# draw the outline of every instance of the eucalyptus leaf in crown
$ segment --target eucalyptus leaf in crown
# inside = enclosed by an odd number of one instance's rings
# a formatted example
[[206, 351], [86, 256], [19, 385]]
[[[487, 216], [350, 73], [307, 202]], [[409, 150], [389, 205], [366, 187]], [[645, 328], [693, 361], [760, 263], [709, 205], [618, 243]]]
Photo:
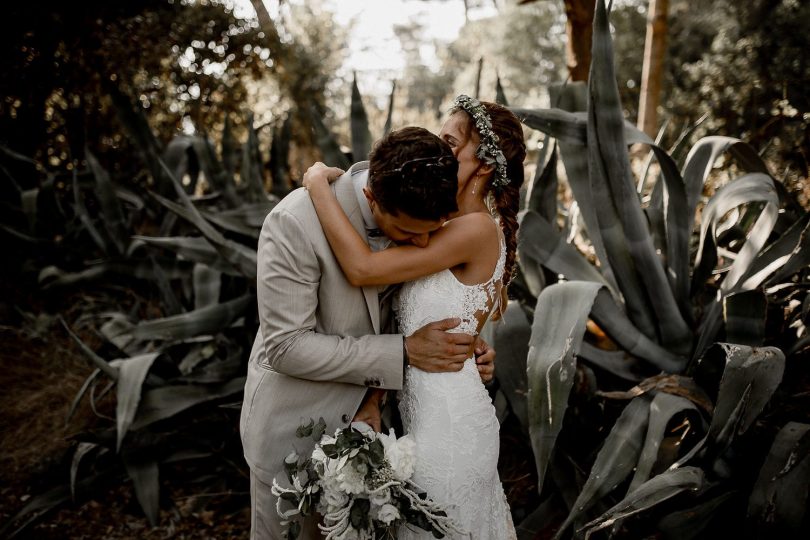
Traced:
[[464, 534], [447, 514], [447, 510], [429, 498], [426, 493], [411, 481], [414, 469], [415, 444], [409, 436], [397, 437], [392, 429], [388, 434], [376, 433], [366, 424], [356, 423], [336, 431], [334, 436], [322, 435], [321, 424], [311, 423], [298, 429], [297, 436], [320, 438], [311, 455], [302, 460], [295, 452], [285, 457], [284, 466], [290, 487], [284, 487], [277, 480], [273, 481], [272, 493], [278, 497], [277, 511], [287, 529], [285, 538], [296, 539], [301, 531], [301, 519], [317, 511], [324, 519], [318, 526], [328, 540], [374, 540], [380, 538], [396, 538], [398, 529], [404, 526], [415, 526], [431, 533], [437, 538], [442, 538], [451, 532]]
[[490, 117], [483, 105], [477, 100], [463, 94], [457, 97], [454, 102], [454, 108], [463, 110], [471, 116], [480, 138], [480, 143], [476, 151], [476, 155], [482, 162], [495, 168], [495, 173], [492, 183], [493, 188], [501, 187], [510, 183], [507, 173], [507, 161], [499, 145], [500, 140], [497, 134], [493, 131]]

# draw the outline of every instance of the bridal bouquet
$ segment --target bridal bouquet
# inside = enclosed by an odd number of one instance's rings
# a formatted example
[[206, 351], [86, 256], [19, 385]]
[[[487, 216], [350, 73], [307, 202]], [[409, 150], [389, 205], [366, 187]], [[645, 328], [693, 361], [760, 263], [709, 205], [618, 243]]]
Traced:
[[[413, 473], [415, 444], [407, 435], [397, 439], [392, 429], [388, 435], [375, 432], [365, 424], [356, 423], [349, 427], [337, 430], [333, 436], [323, 435], [325, 425], [322, 420], [317, 424], [312, 421], [298, 430], [298, 437], [313, 436], [317, 443], [311, 455], [303, 460], [295, 452], [285, 458], [285, 471], [292, 487], [286, 488], [274, 480], [271, 492], [278, 498], [277, 510], [287, 528], [286, 539], [296, 539], [301, 531], [300, 518], [319, 511], [323, 521], [319, 526], [328, 540], [372, 540], [396, 537], [397, 528], [404, 524], [411, 524], [430, 532], [437, 538], [442, 538], [450, 532], [461, 533], [442, 507], [431, 500], [410, 479]], [[291, 507], [284, 511], [285, 502]]]

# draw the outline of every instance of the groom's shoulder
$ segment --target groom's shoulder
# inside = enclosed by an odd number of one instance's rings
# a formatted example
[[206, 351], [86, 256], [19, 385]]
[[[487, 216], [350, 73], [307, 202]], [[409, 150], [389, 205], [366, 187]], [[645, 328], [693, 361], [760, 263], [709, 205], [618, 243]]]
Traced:
[[[271, 211], [265, 219], [265, 223], [273, 216], [280, 218], [279, 214], [287, 214], [304, 223], [314, 222], [319, 224], [316, 212], [306, 189], [302, 187], [294, 190], [284, 197]], [[367, 175], [369, 161], [357, 162], [345, 172], [339, 179], [332, 183], [332, 188], [338, 196], [338, 200], [345, 209], [346, 202], [353, 203], [355, 198], [349, 195], [354, 193], [354, 179], [359, 175]], [[346, 195], [341, 198], [341, 194]]]
[[[271, 212], [314, 212], [314, 208], [306, 189], [302, 187], [294, 190], [287, 195], [275, 206]], [[337, 180], [332, 183], [333, 190], [338, 196], [339, 201], [342, 202], [340, 193], [353, 192], [354, 178], [360, 175], [367, 175], [369, 166], [369, 161], [363, 161], [354, 164]]]

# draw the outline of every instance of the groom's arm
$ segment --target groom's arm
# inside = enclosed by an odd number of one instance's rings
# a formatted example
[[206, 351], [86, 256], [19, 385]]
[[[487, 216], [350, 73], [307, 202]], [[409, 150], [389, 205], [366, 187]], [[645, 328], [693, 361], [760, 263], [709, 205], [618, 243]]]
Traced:
[[372, 335], [357, 337], [345, 337], [321, 334], [315, 331], [321, 273], [319, 262], [304, 226], [296, 216], [284, 210], [269, 213], [264, 223], [259, 244], [257, 293], [260, 325], [267, 361], [274, 370], [294, 377], [317, 381], [332, 381], [394, 389], [401, 389], [403, 376], [403, 336], [394, 334]]

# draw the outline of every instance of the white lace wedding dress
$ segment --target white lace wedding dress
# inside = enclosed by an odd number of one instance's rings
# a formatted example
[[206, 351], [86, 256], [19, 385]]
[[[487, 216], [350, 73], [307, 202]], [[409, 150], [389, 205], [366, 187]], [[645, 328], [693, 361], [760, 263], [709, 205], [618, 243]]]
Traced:
[[[499, 453], [499, 424], [490, 398], [479, 376], [474, 358], [469, 358], [460, 372], [446, 373], [428, 373], [415, 368], [408, 369], [403, 390], [399, 393], [400, 408], [404, 429], [416, 442], [415, 484], [427, 491], [430, 497], [446, 506], [449, 514], [467, 534], [451, 538], [469, 538], [477, 540], [503, 540], [516, 538], [508, 506], [496, 467]], [[478, 324], [475, 314], [488, 314], [497, 301], [497, 283], [502, 279], [506, 254], [504, 242], [501, 238], [500, 255], [492, 278], [485, 283], [471, 286], [461, 283], [449, 269], [402, 285], [399, 295], [399, 317], [401, 331], [408, 336], [429, 322], [457, 316], [464, 322], [454, 331], [475, 334]], [[433, 539], [432, 534], [417, 528], [403, 527], [397, 537], [402, 540]]]

